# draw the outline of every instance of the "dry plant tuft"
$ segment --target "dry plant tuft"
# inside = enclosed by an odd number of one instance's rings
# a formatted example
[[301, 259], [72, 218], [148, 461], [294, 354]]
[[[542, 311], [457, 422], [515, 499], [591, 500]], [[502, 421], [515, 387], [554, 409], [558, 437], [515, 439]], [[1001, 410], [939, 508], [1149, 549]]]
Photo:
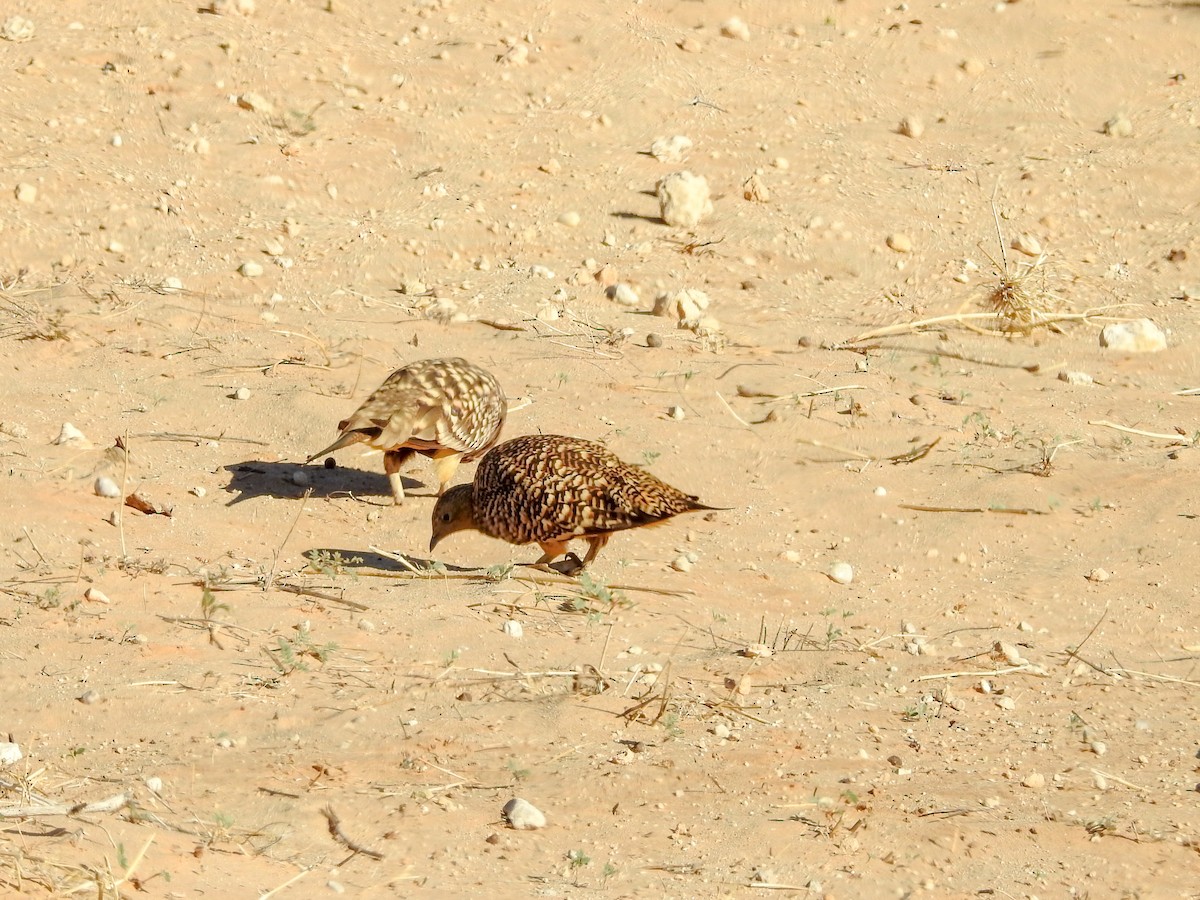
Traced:
[[1061, 334], [1058, 322], [1075, 315], [1068, 302], [1049, 287], [1045, 252], [1030, 262], [1020, 262], [1010, 267], [999, 215], [993, 198], [991, 205], [1000, 251], [999, 263], [980, 247], [980, 249], [998, 271], [999, 281], [984, 297], [983, 304], [988, 311], [995, 314], [998, 330], [1007, 333], [1029, 334], [1038, 327], [1046, 327]]
[[15, 338], [19, 340], [70, 340], [70, 333], [64, 322], [65, 312], [62, 308], [50, 309], [47, 302], [57, 299], [65, 286], [61, 283], [51, 284], [44, 287], [15, 290], [23, 277], [19, 275], [11, 279], [0, 279], [0, 338]]

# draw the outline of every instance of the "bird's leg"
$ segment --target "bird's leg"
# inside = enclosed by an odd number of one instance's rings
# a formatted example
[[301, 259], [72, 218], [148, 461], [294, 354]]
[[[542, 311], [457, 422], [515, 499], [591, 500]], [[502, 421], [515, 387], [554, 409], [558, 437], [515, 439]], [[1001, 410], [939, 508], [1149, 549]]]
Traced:
[[589, 548], [584, 558], [580, 564], [578, 571], [581, 572], [594, 560], [600, 551], [608, 542], [610, 535], [606, 534], [600, 534], [588, 538]]
[[405, 447], [384, 452], [384, 468], [390, 483], [395, 505], [402, 505], [405, 495], [400, 470], [409, 457], [413, 454], [415, 450]]
[[460, 452], [441, 450], [434, 458], [434, 464], [439, 482], [438, 496], [442, 495], [449, 483], [453, 478], [462, 456]]
[[535, 561], [534, 565], [547, 565], [555, 559], [565, 553], [567, 549], [568, 541], [556, 541], [554, 542], [538, 542], [543, 552], [542, 557]]

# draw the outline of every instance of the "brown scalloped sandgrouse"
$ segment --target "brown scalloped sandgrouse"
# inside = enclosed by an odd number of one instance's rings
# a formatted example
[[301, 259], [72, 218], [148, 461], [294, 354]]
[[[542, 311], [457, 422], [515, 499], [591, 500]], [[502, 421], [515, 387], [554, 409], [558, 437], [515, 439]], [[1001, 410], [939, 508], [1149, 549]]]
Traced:
[[624, 462], [600, 444], [573, 437], [553, 435], [527, 435], [504, 442], [488, 452], [479, 463], [472, 483], [453, 487], [438, 499], [432, 514], [431, 552], [442, 539], [460, 530], [473, 529], [514, 544], [538, 543], [544, 554], [535, 564], [545, 564], [566, 553], [568, 542], [576, 538], [588, 541], [589, 549], [578, 570], [592, 562], [615, 531], [660, 523], [682, 512], [713, 509], [636, 466]]
[[351, 416], [337, 425], [341, 435], [331, 445], [307, 459], [309, 463], [323, 455], [361, 441], [384, 452], [384, 464], [396, 505], [405, 499], [399, 468], [415, 452], [433, 458], [439, 482], [439, 495], [445, 490], [460, 461], [472, 461], [493, 445], [498, 438], [507, 413], [506, 397], [498, 381], [489, 372], [461, 358], [419, 360], [393, 372]]

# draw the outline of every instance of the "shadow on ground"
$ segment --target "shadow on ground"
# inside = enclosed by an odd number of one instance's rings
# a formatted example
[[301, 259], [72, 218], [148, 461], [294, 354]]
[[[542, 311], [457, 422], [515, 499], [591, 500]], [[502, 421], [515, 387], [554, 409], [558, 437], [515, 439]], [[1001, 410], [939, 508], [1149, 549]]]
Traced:
[[[311, 496], [321, 498], [346, 497], [373, 498], [363, 502], [392, 507], [390, 487], [386, 475], [359, 469], [340, 467], [328, 469], [320, 465], [305, 465], [295, 462], [266, 462], [258, 460], [248, 460], [226, 466], [230, 479], [224, 490], [235, 495], [226, 505], [230, 506], [246, 500], [264, 496], [280, 499], [300, 499], [311, 488]], [[404, 477], [405, 492], [427, 486], [422, 482]], [[303, 473], [305, 483], [296, 484], [295, 473]], [[433, 497], [433, 493], [410, 494], [414, 497]]]

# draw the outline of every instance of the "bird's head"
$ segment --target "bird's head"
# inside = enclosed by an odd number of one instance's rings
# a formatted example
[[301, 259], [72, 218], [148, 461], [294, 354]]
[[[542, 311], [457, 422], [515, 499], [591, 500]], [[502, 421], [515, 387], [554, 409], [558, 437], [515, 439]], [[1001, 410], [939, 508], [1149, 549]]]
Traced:
[[432, 532], [429, 548], [431, 552], [442, 539], [458, 531], [476, 528], [473, 507], [473, 489], [471, 484], [463, 484], [451, 488], [438, 498], [432, 513]]

